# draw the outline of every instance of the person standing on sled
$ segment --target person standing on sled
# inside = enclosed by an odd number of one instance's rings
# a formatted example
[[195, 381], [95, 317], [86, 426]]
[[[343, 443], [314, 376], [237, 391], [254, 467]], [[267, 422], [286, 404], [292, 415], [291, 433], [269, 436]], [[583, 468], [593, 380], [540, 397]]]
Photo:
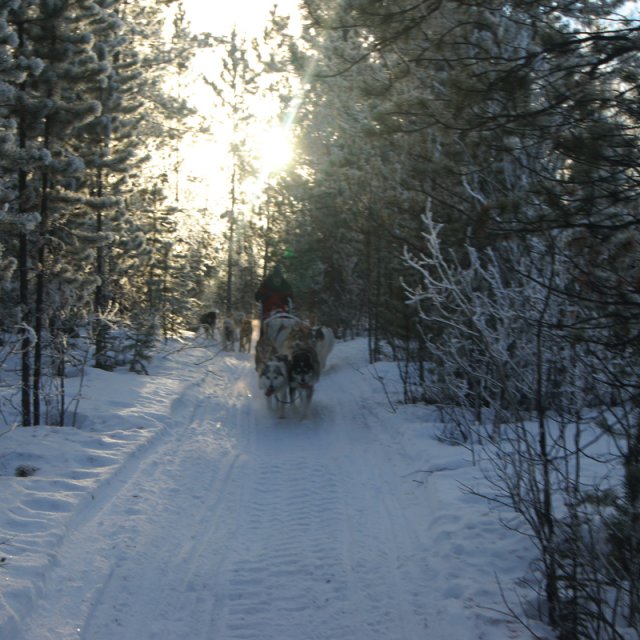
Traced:
[[255, 300], [261, 303], [261, 336], [262, 334], [262, 325], [266, 319], [276, 312], [291, 312], [293, 300], [293, 292], [291, 286], [285, 278], [283, 272], [281, 265], [277, 264], [273, 270], [264, 280], [259, 287], [255, 295]]

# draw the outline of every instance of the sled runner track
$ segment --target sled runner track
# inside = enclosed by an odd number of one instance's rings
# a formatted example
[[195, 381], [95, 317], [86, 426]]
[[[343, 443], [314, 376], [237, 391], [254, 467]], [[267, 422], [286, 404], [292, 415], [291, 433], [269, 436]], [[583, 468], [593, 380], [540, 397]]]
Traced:
[[[189, 594], [190, 586], [198, 583], [197, 568], [207, 541], [201, 532], [211, 532], [217, 526], [230, 526], [234, 521], [233, 513], [219, 513], [234, 503], [230, 480], [239, 455], [228, 446], [226, 434], [220, 423], [203, 419], [209, 414], [207, 382], [187, 384], [173, 402], [175, 423], [170, 430], [165, 430], [116, 477], [98, 489], [96, 505], [85, 511], [81, 519], [72, 520], [73, 527], [58, 554], [60, 560], [50, 571], [47, 599], [24, 629], [24, 640], [90, 639], [96, 637], [151, 638], [156, 624], [160, 629], [168, 620], [179, 623], [172, 637], [179, 637], [189, 625], [190, 613], [176, 609], [176, 592]], [[155, 621], [139, 620], [138, 611], [157, 609], [160, 613]], [[96, 541], [90, 557], [76, 554], [87, 539]], [[215, 431], [218, 437], [213, 447], [212, 435]], [[127, 559], [113, 562], [111, 557]]]
[[[206, 384], [192, 384], [172, 403], [177, 412], [181, 407], [187, 419], [177, 428], [185, 430], [178, 449], [166, 452], [158, 483], [162, 487], [174, 487], [175, 495], [156, 495], [156, 504], [149, 504], [147, 517], [150, 522], [147, 535], [142, 535], [135, 561], [139, 565], [138, 577], [132, 584], [126, 567], [107, 581], [104, 593], [93, 610], [85, 628], [84, 639], [107, 636], [110, 629], [121, 627], [125, 638], [179, 638], [185, 636], [194, 640], [211, 638], [207, 631], [215, 602], [215, 581], [221, 563], [227, 553], [228, 541], [234, 539], [242, 485], [236, 469], [243, 454], [242, 449], [228, 433], [228, 425], [237, 425], [237, 409], [233, 405], [229, 414], [216, 414], [211, 407], [212, 389]], [[152, 621], [139, 615], [140, 610], [154, 612]], [[155, 484], [150, 477], [145, 484]]]
[[343, 607], [348, 593], [348, 575], [344, 540], [339, 536], [345, 530], [345, 517], [340, 500], [338, 483], [327, 466], [304, 457], [277, 461], [260, 460], [255, 471], [237, 540], [224, 571], [226, 589], [221, 625], [216, 627], [214, 636], [230, 640], [256, 638], [270, 639], [303, 637], [317, 638], [356, 637], [349, 628], [344, 628], [344, 617], [336, 614], [336, 607]]
[[[362, 481], [372, 477], [369, 462], [362, 450], [344, 452], [343, 432], [349, 427], [336, 423], [336, 414], [319, 400], [313, 422], [282, 421], [260, 410], [263, 405], [254, 403], [256, 415], [248, 421], [256, 430], [249, 453], [251, 464], [242, 465], [246, 479], [236, 536], [218, 582], [220, 605], [212, 622], [212, 637], [227, 640], [294, 640], [310, 638], [321, 640], [421, 640], [425, 637], [426, 615], [423, 601], [428, 585], [416, 583], [417, 572], [413, 563], [425, 568], [401, 540], [411, 532], [395, 530], [391, 523], [396, 516], [391, 495], [386, 495], [383, 474], [376, 488]], [[416, 586], [410, 597], [406, 598], [405, 580]], [[380, 518], [387, 523], [380, 533]]]
[[[213, 637], [229, 640], [270, 640], [308, 638], [332, 640], [336, 638], [418, 640], [424, 630], [424, 614], [419, 603], [425, 592], [416, 593], [415, 601], [402, 601], [401, 564], [413, 562], [415, 558], [399, 558], [394, 534], [388, 531], [378, 538], [369, 525], [367, 512], [371, 504], [354, 507], [362, 498], [358, 488], [352, 495], [344, 494], [349, 485], [340, 468], [308, 457], [294, 457], [278, 461], [261, 461], [242, 514], [246, 514], [236, 532], [237, 538], [223, 571], [224, 594], [221, 624], [215, 627]], [[396, 582], [399, 589], [390, 588]]]
[[[213, 602], [211, 596], [214, 591], [213, 584], [220, 563], [226, 552], [226, 545], [216, 542], [233, 538], [235, 494], [231, 485], [238, 456], [232, 453], [217, 472], [212, 474], [212, 481], [205, 480], [193, 498], [199, 505], [195, 507], [181, 500], [181, 505], [189, 515], [188, 521], [179, 526], [180, 508], [168, 518], [166, 513], [160, 516], [160, 526], [150, 526], [150, 535], [142, 535], [133, 552], [129, 564], [139, 568], [133, 572], [131, 567], [116, 568], [105, 584], [86, 624], [82, 638], [107, 637], [109, 630], [120, 627], [126, 632], [125, 638], [181, 637], [184, 633], [188, 638], [203, 639]], [[153, 612], [152, 619], [138, 616], [138, 606], [142, 611]], [[130, 585], [130, 574], [136, 577]], [[163, 520], [169, 524], [162, 527]]]
[[[309, 421], [276, 418], [261, 399], [250, 359], [227, 354], [218, 365], [223, 374], [184, 381], [171, 402], [172, 425], [111, 488], [105, 487], [100, 502], [67, 537], [49, 579], [50, 593], [25, 628], [23, 640], [135, 640], [439, 640], [426, 635], [427, 558], [416, 556], [413, 535], [395, 504], [389, 468], [371, 469], [380, 456], [365, 429], [353, 429], [354, 417], [340, 414], [340, 398], [324, 399], [320, 391]], [[87, 539], [95, 540], [94, 548], [79, 543]]]

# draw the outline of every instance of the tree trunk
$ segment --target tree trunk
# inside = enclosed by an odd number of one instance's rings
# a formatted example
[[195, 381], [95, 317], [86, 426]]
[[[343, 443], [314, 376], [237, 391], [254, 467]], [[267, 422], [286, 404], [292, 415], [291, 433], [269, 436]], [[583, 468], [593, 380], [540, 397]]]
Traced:
[[[20, 233], [19, 244], [19, 293], [22, 329], [21, 352], [21, 400], [22, 422], [23, 426], [32, 426], [31, 401], [31, 352], [32, 342], [31, 335], [28, 325], [30, 320], [29, 313], [29, 289], [28, 282], [29, 256], [27, 233]], [[20, 171], [19, 184], [23, 181], [24, 172]]]
[[544, 372], [544, 324], [551, 298], [551, 279], [540, 314], [537, 320], [536, 335], [536, 360], [535, 364], [536, 378], [535, 399], [536, 411], [538, 418], [538, 453], [542, 466], [542, 500], [538, 517], [540, 529], [540, 542], [542, 546], [543, 562], [545, 569], [545, 588], [549, 620], [550, 625], [557, 628], [559, 623], [559, 603], [558, 572], [555, 544], [555, 525], [553, 512], [551, 479], [552, 463], [548, 450], [546, 416], [546, 404], [544, 394], [545, 377]]
[[233, 280], [234, 245], [235, 239], [235, 233], [236, 197], [236, 168], [234, 164], [231, 180], [230, 202], [231, 207], [228, 213], [229, 218], [228, 222], [229, 226], [227, 260], [227, 271], [226, 294], [225, 309], [227, 316], [230, 316], [232, 311]]
[[[112, 368], [106, 357], [106, 353], [108, 348], [108, 326], [102, 317], [106, 309], [106, 272], [105, 249], [101, 242], [96, 250], [96, 261], [95, 266], [98, 283], [96, 286], [94, 297], [94, 307], [96, 315], [95, 324], [95, 367], [104, 370], [109, 370]], [[103, 180], [101, 167], [97, 169], [95, 195], [100, 199], [103, 194]], [[97, 210], [96, 215], [96, 234], [102, 234], [104, 227], [104, 223], [102, 211]]]
[[[49, 222], [49, 197], [50, 183], [48, 173], [46, 169], [42, 172], [41, 187], [40, 210], [39, 243], [37, 257], [36, 296], [35, 307], [35, 341], [33, 376], [33, 420], [35, 425], [40, 424], [43, 343], [44, 333], [45, 305], [45, 282], [46, 238]], [[50, 141], [50, 118], [45, 119], [43, 147], [48, 150]]]
[[[26, 231], [21, 231], [19, 237], [18, 267], [19, 273], [19, 291], [21, 331], [21, 409], [23, 426], [32, 426], [31, 401], [31, 356], [32, 340], [29, 325], [31, 320], [30, 311], [29, 272], [29, 243]], [[18, 169], [18, 200], [20, 213], [26, 213], [29, 205], [26, 201], [27, 183], [27, 172], [23, 169]], [[18, 143], [20, 149], [25, 149], [27, 140], [27, 129], [26, 116], [23, 112], [18, 119]], [[24, 31], [24, 22], [18, 21], [16, 25], [19, 41], [18, 49], [23, 51], [25, 38]], [[25, 90], [25, 82], [20, 85], [21, 92]]]

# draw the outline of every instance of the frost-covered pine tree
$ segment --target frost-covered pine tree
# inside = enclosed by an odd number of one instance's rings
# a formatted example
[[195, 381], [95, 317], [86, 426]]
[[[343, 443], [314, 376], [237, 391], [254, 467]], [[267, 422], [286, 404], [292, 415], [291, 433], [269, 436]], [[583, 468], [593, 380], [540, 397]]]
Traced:
[[228, 195], [228, 209], [220, 214], [226, 220], [227, 230], [225, 237], [227, 248], [226, 273], [226, 288], [224, 296], [224, 308], [228, 315], [233, 310], [235, 301], [234, 278], [239, 266], [240, 251], [239, 234], [248, 214], [246, 196], [243, 185], [247, 178], [255, 173], [255, 168], [252, 164], [248, 141], [248, 128], [253, 117], [251, 110], [250, 101], [259, 91], [260, 70], [251, 54], [250, 42], [234, 29], [228, 37], [219, 37], [215, 39], [217, 58], [221, 67], [219, 75], [213, 77], [208, 72], [204, 77], [206, 84], [212, 89], [213, 95], [212, 106], [216, 113], [216, 118], [227, 119], [231, 123], [232, 131], [229, 152], [230, 162], [227, 191]]
[[15, 246], [21, 222], [15, 206], [17, 191], [18, 135], [15, 106], [17, 94], [16, 86], [23, 80], [25, 71], [14, 57], [14, 52], [18, 42], [18, 36], [8, 23], [8, 13], [19, 3], [15, 0], [0, 3], [0, 228], [3, 232], [0, 238], [0, 289], [4, 303], [0, 312], [0, 330], [4, 336], [3, 342], [18, 324], [19, 320], [17, 305], [18, 289], [10, 284], [17, 265], [17, 252]]
[[160, 4], [149, 0], [138, 0], [118, 6], [118, 15], [123, 22], [126, 45], [114, 66], [117, 71], [120, 115], [112, 132], [114, 158], [129, 153], [128, 172], [136, 175], [136, 181], [127, 181], [125, 174], [118, 189], [124, 200], [120, 225], [122, 229], [109, 249], [105, 265], [109, 287], [104, 296], [117, 309], [116, 320], [127, 324], [135, 311], [136, 343], [150, 345], [159, 331], [173, 333], [189, 313], [190, 296], [196, 281], [185, 284], [191, 271], [185, 248], [191, 242], [181, 221], [184, 214], [176, 185], [179, 180], [179, 145], [189, 129], [187, 118], [194, 113], [187, 105], [181, 84], [192, 57], [202, 42], [192, 37], [186, 28], [180, 0], [169, 0]]
[[34, 53], [27, 34], [27, 26], [35, 14], [34, 2], [21, 2], [4, 3], [4, 16], [8, 25], [5, 31], [6, 45], [11, 47], [14, 66], [4, 65], [3, 90], [8, 102], [2, 103], [5, 117], [3, 167], [3, 197], [7, 198], [5, 205], [5, 219], [9, 224], [6, 239], [11, 255], [15, 256], [17, 264], [15, 285], [15, 323], [20, 335], [20, 403], [22, 424], [26, 426], [33, 424], [33, 406], [32, 353], [34, 342], [33, 322], [34, 316], [34, 300], [32, 291], [34, 255], [33, 240], [39, 221], [37, 190], [30, 176], [39, 170], [50, 157], [38, 140], [34, 140], [31, 123], [42, 119], [46, 112], [46, 102], [38, 95], [29, 90], [29, 84], [43, 70], [43, 63]]
[[[83, 91], [84, 95], [99, 102], [101, 106], [100, 116], [89, 121], [77, 129], [74, 141], [74, 150], [83, 159], [86, 169], [79, 185], [89, 213], [83, 223], [83, 231], [95, 246], [94, 269], [96, 280], [91, 311], [95, 365], [110, 370], [114, 365], [109, 346], [109, 332], [119, 304], [116, 282], [121, 274], [130, 270], [143, 244], [142, 234], [133, 229], [134, 224], [125, 203], [125, 198], [130, 189], [128, 175], [140, 162], [140, 156], [144, 153], [141, 142], [135, 134], [140, 106], [135, 84], [140, 80], [141, 72], [137, 54], [128, 45], [124, 34], [125, 26], [118, 14], [118, 2], [114, 0], [99, 0], [90, 22], [94, 40], [92, 48], [98, 60], [108, 66], [107, 73], [87, 83]], [[118, 263], [116, 246], [125, 244], [128, 256], [125, 264]]]
[[[15, 84], [23, 78], [23, 73], [19, 68], [13, 55], [17, 40], [17, 35], [7, 24], [7, 15], [14, 2], [2, 2], [0, 6], [0, 297], [3, 302], [0, 312], [0, 371], [8, 366], [7, 362], [16, 345], [17, 334], [16, 329], [19, 319], [17, 303], [18, 292], [13, 279], [17, 264], [15, 244], [19, 229], [19, 219], [14, 205], [17, 191], [17, 173], [15, 168], [18, 148], [15, 114], [12, 108], [16, 97]], [[5, 416], [4, 408], [0, 406], [0, 412]], [[2, 375], [5, 380], [9, 377]]]
[[[24, 366], [31, 378], [23, 370], [23, 392], [31, 395], [32, 413], [23, 416], [23, 423], [39, 423], [42, 419], [43, 401], [51, 410], [50, 420], [61, 423], [63, 410], [61, 368], [64, 361], [64, 328], [74, 313], [84, 308], [95, 284], [93, 275], [76, 268], [77, 260], [90, 260], [91, 247], [84, 237], [80, 243], [77, 237], [84, 215], [82, 196], [78, 192], [78, 182], [85, 168], [81, 158], [74, 151], [71, 143], [76, 128], [100, 114], [100, 103], [83, 97], [83, 85], [106, 73], [108, 67], [98, 60], [92, 50], [92, 36], [89, 30], [89, 20], [99, 9], [91, 2], [68, 3], [52, 1], [36, 4], [24, 3], [10, 16], [18, 37], [17, 55], [39, 61], [38, 73], [29, 73], [19, 87], [25, 103], [19, 115], [19, 148], [38, 155], [41, 163], [31, 171], [19, 170], [18, 187], [22, 211], [38, 214], [38, 224], [29, 235], [25, 234], [20, 243], [21, 281], [21, 304], [35, 340], [34, 346], [23, 350]], [[47, 371], [57, 377], [60, 386], [46, 393], [43, 382]]]

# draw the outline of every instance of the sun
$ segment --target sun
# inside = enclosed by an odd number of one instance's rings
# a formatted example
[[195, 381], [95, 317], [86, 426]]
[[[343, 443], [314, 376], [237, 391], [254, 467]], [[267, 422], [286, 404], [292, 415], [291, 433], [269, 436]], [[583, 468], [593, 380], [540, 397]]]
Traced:
[[[266, 188], [277, 180], [292, 164], [295, 151], [291, 124], [295, 115], [288, 111], [282, 114], [282, 104], [277, 94], [270, 95], [268, 89], [247, 93], [242, 111], [243, 117], [241, 124], [232, 122], [223, 109], [216, 110], [213, 89], [202, 80], [202, 76], [215, 77], [221, 64], [219, 51], [214, 47], [200, 49], [194, 56], [187, 74], [169, 81], [169, 89], [186, 99], [197, 115], [192, 117], [193, 133], [185, 135], [179, 143], [180, 164], [176, 170], [174, 190], [176, 202], [195, 211], [210, 211], [214, 227], [221, 213], [232, 207], [252, 207], [264, 199]], [[235, 29], [242, 38], [259, 38], [267, 22], [271, 5], [263, 0], [237, 0], [232, 3], [217, 3], [200, 0], [183, 0], [186, 17], [194, 31], [206, 31], [220, 36], [229, 34]], [[293, 34], [299, 29], [297, 0], [280, 0], [277, 7], [290, 17], [289, 28]], [[168, 29], [174, 21], [168, 20]]]
[[[183, 160], [180, 168], [179, 187], [180, 198], [183, 203], [188, 202], [192, 209], [216, 212], [225, 211], [230, 205], [230, 197], [232, 174], [229, 151], [232, 141], [230, 130], [217, 129], [215, 136], [194, 134], [186, 137], [181, 141], [179, 153]], [[290, 129], [282, 125], [269, 126], [264, 124], [249, 135], [246, 141], [254, 171], [242, 178], [240, 189], [247, 201], [255, 204], [264, 197], [264, 189], [286, 171], [294, 160], [294, 146]], [[218, 229], [219, 221], [215, 214], [210, 221], [211, 229]]]
[[262, 175], [269, 175], [277, 173], [287, 168], [293, 158], [293, 144], [290, 132], [286, 127], [279, 126], [267, 129], [255, 136], [255, 148], [258, 168]]

